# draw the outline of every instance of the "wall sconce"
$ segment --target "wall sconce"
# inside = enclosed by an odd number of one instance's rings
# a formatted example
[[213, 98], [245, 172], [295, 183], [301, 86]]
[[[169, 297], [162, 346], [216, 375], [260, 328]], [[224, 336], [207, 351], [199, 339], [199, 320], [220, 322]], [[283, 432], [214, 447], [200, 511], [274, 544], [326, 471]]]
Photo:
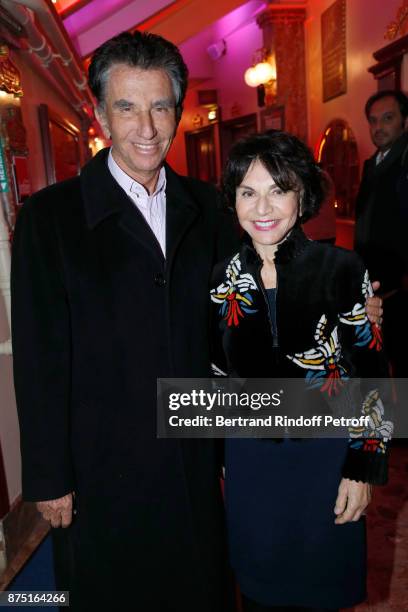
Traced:
[[265, 84], [272, 80], [276, 80], [276, 68], [268, 62], [264, 61], [258, 63], [254, 66], [247, 69], [244, 76], [245, 81], [248, 86], [252, 87], [256, 87], [262, 84]]
[[246, 70], [244, 76], [245, 83], [249, 86], [258, 88], [258, 106], [264, 106], [266, 100], [266, 104], [273, 104], [277, 94], [277, 80], [276, 65], [274, 56], [268, 52], [264, 47], [256, 51], [253, 57], [253, 65]]
[[221, 109], [216, 105], [215, 105], [208, 110], [207, 116], [209, 123], [213, 123], [219, 121], [220, 119], [220, 111]]

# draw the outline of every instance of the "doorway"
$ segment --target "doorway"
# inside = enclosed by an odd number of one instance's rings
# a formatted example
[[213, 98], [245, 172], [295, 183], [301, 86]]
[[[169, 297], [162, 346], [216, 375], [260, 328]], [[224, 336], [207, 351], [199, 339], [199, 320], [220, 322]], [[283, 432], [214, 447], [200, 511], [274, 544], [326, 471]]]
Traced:
[[188, 176], [192, 177], [215, 184], [217, 183], [215, 142], [214, 125], [210, 125], [190, 132], [185, 132], [185, 140], [187, 160]]
[[220, 124], [220, 135], [221, 157], [222, 170], [224, 168], [232, 145], [238, 140], [246, 136], [257, 132], [257, 113], [247, 115], [226, 121], [225, 121]]
[[333, 181], [335, 188], [335, 205], [337, 217], [350, 218], [354, 218], [354, 213], [355, 201], [359, 186], [359, 160], [357, 144], [354, 134], [347, 122], [341, 119], [334, 119], [327, 126], [320, 140], [317, 150], [317, 161], [321, 164], [322, 168], [329, 173]]

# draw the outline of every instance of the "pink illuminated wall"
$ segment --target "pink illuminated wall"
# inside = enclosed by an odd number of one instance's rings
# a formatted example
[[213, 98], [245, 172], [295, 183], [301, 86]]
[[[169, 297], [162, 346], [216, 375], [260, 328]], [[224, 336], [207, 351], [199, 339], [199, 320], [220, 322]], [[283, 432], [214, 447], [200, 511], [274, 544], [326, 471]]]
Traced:
[[109, 38], [142, 22], [155, 13], [174, 3], [168, 0], [150, 0], [146, 1], [134, 0], [93, 0], [64, 20], [64, 24], [77, 50], [82, 57], [87, 55]]
[[[262, 45], [262, 32], [255, 22], [257, 13], [265, 7], [265, 3], [257, 0], [252, 0], [222, 18], [196, 36], [179, 46], [190, 71], [191, 76], [206, 79], [203, 83], [189, 92], [186, 100], [184, 112], [177, 136], [168, 157], [169, 162], [178, 172], [187, 173], [184, 139], [184, 132], [194, 130], [193, 117], [198, 113], [206, 118], [206, 109], [197, 106], [197, 89], [217, 89], [219, 96], [219, 104], [222, 110], [222, 118], [226, 120], [232, 117], [231, 111], [233, 106], [239, 107], [239, 115], [251, 114], [258, 111], [256, 90], [247, 86], [244, 82], [243, 77], [245, 71], [251, 63], [253, 52]], [[227, 49], [226, 54], [218, 60], [211, 60], [206, 50], [209, 45], [222, 39], [226, 41]]]

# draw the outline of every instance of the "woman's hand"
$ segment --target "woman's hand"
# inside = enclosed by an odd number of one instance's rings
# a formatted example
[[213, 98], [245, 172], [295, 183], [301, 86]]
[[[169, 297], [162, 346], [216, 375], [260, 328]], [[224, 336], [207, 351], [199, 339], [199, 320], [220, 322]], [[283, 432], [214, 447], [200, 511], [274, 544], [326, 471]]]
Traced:
[[358, 521], [371, 500], [372, 494], [372, 485], [343, 478], [340, 483], [334, 511], [337, 516], [335, 520], [335, 524], [344, 524], [348, 522], [353, 522]]

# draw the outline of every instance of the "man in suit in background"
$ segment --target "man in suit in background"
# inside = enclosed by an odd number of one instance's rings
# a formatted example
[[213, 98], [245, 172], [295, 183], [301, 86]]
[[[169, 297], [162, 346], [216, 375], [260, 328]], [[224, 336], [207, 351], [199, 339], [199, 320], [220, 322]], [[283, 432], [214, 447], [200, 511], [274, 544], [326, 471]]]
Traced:
[[187, 84], [187, 68], [178, 50], [171, 42], [149, 33], [123, 33], [103, 44], [94, 54], [89, 71], [90, 86], [97, 100], [96, 114], [113, 147], [100, 151], [82, 170], [80, 176], [49, 187], [34, 195], [24, 206], [18, 219], [14, 241], [12, 276], [14, 370], [21, 434], [24, 499], [36, 501], [39, 509], [53, 528], [57, 588], [71, 591], [71, 610], [112, 609], [136, 609], [146, 612], [224, 612], [229, 606], [223, 508], [215, 443], [210, 440], [156, 439], [156, 381], [158, 377], [209, 377], [208, 316], [208, 285], [213, 263], [233, 252], [236, 238], [228, 217], [221, 212], [214, 186], [177, 175], [164, 161], [180, 121]]
[[373, 156], [366, 160], [356, 204], [356, 216], [355, 249], [361, 254], [368, 268], [371, 278], [380, 281], [384, 299], [384, 341], [387, 352], [391, 360], [395, 377], [408, 377], [408, 360], [406, 356], [408, 341], [408, 324], [407, 320], [408, 304], [408, 134], [408, 97], [401, 91], [386, 90], [378, 92], [369, 98], [365, 107], [372, 142], [378, 148]]

